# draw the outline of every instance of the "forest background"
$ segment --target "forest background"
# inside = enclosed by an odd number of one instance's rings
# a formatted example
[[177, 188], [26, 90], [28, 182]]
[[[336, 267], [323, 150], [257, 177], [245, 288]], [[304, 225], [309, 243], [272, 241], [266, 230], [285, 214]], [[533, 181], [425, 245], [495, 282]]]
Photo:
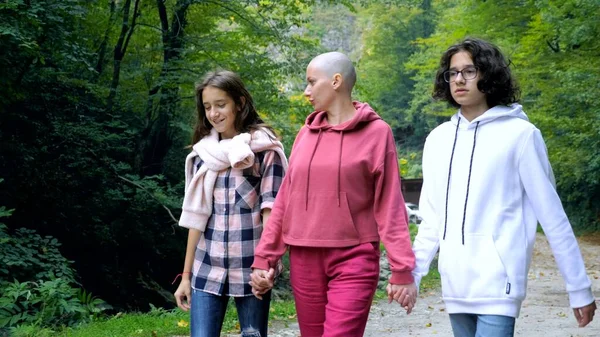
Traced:
[[220, 68], [237, 71], [247, 85], [262, 116], [279, 132], [288, 151], [311, 108], [303, 96], [305, 67], [312, 57], [324, 51], [339, 50], [349, 55], [359, 71], [354, 98], [369, 102], [392, 127], [397, 140], [402, 178], [419, 178], [422, 148], [428, 132], [447, 119], [456, 110], [431, 99], [433, 79], [443, 50], [467, 36], [485, 38], [500, 46], [509, 58], [522, 90], [522, 103], [531, 121], [540, 128], [546, 140], [559, 191], [572, 224], [578, 233], [600, 230], [600, 0], [517, 0], [503, 1], [381, 0], [345, 1], [257, 0], [224, 1], [212, 0], [45, 0], [2, 0], [0, 8], [0, 221], [0, 329], [18, 325], [69, 326], [89, 319], [101, 311], [147, 310], [151, 307], [173, 308], [173, 277], [181, 271], [187, 232], [177, 225], [183, 193], [183, 165], [195, 117], [193, 86], [206, 72]]

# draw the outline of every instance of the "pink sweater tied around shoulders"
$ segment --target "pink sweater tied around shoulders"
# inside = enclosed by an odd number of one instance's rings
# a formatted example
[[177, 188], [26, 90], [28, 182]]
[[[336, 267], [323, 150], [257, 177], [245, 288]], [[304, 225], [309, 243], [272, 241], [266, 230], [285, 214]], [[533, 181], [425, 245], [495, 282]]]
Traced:
[[[244, 169], [251, 167], [255, 160], [255, 153], [271, 150], [275, 151], [280, 157], [286, 171], [288, 163], [281, 142], [277, 140], [271, 132], [264, 128], [251, 133], [242, 133], [230, 139], [219, 140], [219, 133], [213, 128], [210, 133], [192, 147], [192, 152], [186, 157], [185, 166], [185, 193], [179, 225], [183, 227], [204, 231], [212, 211], [212, 204], [213, 192], [218, 172], [229, 168]], [[193, 174], [194, 158], [199, 155], [204, 164]]]

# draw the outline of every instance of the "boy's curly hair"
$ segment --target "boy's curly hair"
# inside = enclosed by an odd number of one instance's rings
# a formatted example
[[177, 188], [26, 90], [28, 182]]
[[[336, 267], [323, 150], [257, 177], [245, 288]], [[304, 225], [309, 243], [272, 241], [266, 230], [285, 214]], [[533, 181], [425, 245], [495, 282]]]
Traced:
[[444, 72], [449, 70], [451, 57], [459, 52], [464, 51], [471, 55], [473, 62], [479, 73], [480, 78], [477, 84], [478, 89], [485, 94], [488, 107], [492, 108], [497, 105], [507, 105], [517, 102], [520, 98], [520, 90], [516, 82], [511, 73], [510, 64], [505, 58], [498, 47], [486, 41], [475, 38], [467, 38], [462, 41], [448, 48], [441, 58], [440, 65], [436, 75], [433, 93], [433, 98], [447, 101], [453, 106], [458, 108], [461, 106], [452, 97], [450, 89], [450, 84], [444, 80]]

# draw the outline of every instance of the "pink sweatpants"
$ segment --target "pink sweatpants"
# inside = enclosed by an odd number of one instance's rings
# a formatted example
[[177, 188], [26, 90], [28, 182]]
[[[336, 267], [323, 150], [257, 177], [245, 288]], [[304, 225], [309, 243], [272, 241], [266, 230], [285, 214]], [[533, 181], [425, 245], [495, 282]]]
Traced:
[[357, 246], [338, 248], [323, 248], [294, 246], [290, 248], [290, 275], [300, 329], [301, 337], [358, 337], [363, 336], [367, 321], [372, 300], [375, 293], [379, 276], [379, 262], [380, 252], [378, 243], [365, 243]]

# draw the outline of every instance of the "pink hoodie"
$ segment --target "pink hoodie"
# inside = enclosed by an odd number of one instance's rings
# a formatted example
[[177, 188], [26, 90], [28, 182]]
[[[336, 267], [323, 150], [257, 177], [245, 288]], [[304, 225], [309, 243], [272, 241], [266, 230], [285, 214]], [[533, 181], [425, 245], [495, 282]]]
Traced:
[[314, 247], [348, 247], [367, 242], [379, 242], [380, 237], [386, 248], [392, 272], [391, 283], [404, 284], [413, 282], [412, 272], [415, 261], [411, 246], [403, 197], [401, 191], [396, 147], [390, 127], [365, 103], [353, 102], [357, 112], [353, 119], [335, 126], [329, 125], [324, 111], [315, 111], [307, 117], [305, 127], [300, 130], [293, 147], [288, 170], [273, 207], [268, 223], [256, 249], [253, 268], [268, 269], [276, 266], [277, 260], [285, 253], [286, 245]]

